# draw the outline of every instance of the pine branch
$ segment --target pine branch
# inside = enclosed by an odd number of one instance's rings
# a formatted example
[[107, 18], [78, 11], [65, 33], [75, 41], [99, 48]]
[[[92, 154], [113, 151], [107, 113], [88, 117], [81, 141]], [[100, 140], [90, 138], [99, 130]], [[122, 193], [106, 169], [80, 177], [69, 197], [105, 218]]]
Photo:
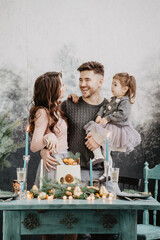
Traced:
[[11, 165], [9, 161], [6, 160], [10, 153], [14, 152], [19, 148], [23, 146], [25, 145], [23, 144], [14, 144], [14, 142], [12, 139], [13, 132], [16, 127], [19, 126], [22, 121], [22, 120], [12, 123], [9, 122], [7, 118], [9, 112], [7, 112], [4, 116], [0, 116], [0, 170], [2, 170], [4, 166], [8, 167]]

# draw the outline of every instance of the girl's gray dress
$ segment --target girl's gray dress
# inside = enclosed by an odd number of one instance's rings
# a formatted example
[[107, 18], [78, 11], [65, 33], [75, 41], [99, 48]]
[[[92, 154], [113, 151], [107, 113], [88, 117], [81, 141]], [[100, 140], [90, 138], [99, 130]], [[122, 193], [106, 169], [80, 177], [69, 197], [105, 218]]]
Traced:
[[129, 124], [128, 119], [130, 113], [131, 105], [127, 96], [125, 96], [121, 98], [112, 97], [108, 102], [108, 103], [102, 106], [97, 114], [97, 116], [105, 117], [106, 118], [108, 122], [104, 128], [102, 124], [98, 124], [93, 121], [91, 121], [83, 127], [88, 134], [89, 132], [93, 133], [93, 136], [102, 147], [105, 148], [107, 135], [108, 136], [109, 134], [109, 148], [114, 151], [114, 150], [118, 151], [118, 149], [125, 149], [126, 153], [133, 151], [136, 146], [140, 144], [141, 140], [140, 134]]

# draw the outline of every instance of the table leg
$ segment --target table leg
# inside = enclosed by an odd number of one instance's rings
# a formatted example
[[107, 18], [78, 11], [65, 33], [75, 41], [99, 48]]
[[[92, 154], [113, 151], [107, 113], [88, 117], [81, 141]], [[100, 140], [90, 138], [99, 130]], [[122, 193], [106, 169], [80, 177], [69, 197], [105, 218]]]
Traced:
[[20, 221], [20, 211], [3, 211], [3, 240], [19, 240], [21, 239], [21, 235], [20, 226], [21, 228]]
[[137, 211], [135, 210], [130, 210], [126, 211], [122, 210], [120, 212], [120, 230], [121, 228], [120, 236], [120, 240], [137, 240]]

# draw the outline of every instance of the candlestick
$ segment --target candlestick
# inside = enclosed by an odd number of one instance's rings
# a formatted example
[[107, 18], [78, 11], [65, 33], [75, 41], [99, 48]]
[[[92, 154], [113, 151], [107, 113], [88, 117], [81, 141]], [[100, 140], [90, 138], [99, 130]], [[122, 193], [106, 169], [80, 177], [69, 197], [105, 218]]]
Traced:
[[92, 160], [90, 158], [90, 186], [93, 186], [93, 178], [92, 165]]
[[28, 164], [30, 159], [30, 155], [25, 156], [27, 155], [23, 155], [24, 164], [24, 168], [26, 168], [26, 176], [25, 180], [23, 184], [23, 188], [22, 191], [23, 193], [25, 189], [27, 192], [27, 182], [28, 168]]
[[40, 190], [42, 188], [43, 182], [42, 183], [43, 179], [43, 159], [41, 159], [40, 166]]

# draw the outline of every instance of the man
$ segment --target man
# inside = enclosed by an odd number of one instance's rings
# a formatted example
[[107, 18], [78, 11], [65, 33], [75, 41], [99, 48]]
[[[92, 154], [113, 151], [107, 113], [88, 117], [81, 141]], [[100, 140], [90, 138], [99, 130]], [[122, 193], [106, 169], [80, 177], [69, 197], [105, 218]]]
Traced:
[[[83, 128], [89, 121], [94, 120], [99, 109], [103, 104], [107, 103], [107, 100], [102, 97], [100, 90], [104, 80], [104, 66], [98, 62], [90, 61], [92, 62], [87, 62], [81, 65], [77, 70], [80, 72], [79, 85], [82, 95], [79, 99], [78, 103], [74, 104], [71, 100], [67, 100], [62, 103], [62, 109], [67, 117], [68, 127], [68, 139], [69, 151], [72, 151], [73, 153], [80, 152], [82, 181], [89, 182], [89, 160], [93, 158], [93, 151], [100, 146], [93, 138], [90, 134], [86, 136], [85, 131]], [[48, 154], [47, 150], [42, 150], [41, 155], [45, 163], [45, 166], [52, 168], [55, 167], [55, 159]], [[98, 179], [104, 172], [103, 168], [103, 164], [97, 164], [93, 168], [93, 175], [94, 179]]]
[[[100, 146], [93, 138], [90, 134], [86, 136], [85, 132], [83, 128], [88, 122], [95, 119], [97, 113], [101, 106], [107, 103], [107, 101], [101, 94], [100, 90], [102, 86], [104, 79], [104, 66], [98, 62], [93, 61], [87, 62], [81, 65], [77, 70], [80, 72], [79, 85], [82, 95], [79, 100], [75, 105], [71, 100], [67, 100], [62, 103], [62, 109], [67, 117], [68, 127], [68, 139], [69, 151], [72, 151], [73, 153], [80, 152], [81, 156], [80, 155], [81, 161], [80, 160], [81, 169], [81, 180], [88, 183], [90, 178], [89, 173], [89, 162], [93, 157], [93, 151]], [[44, 160], [45, 166], [53, 168], [55, 167], [55, 159], [49, 155], [48, 150], [41, 150], [41, 156]], [[93, 167], [93, 178], [98, 179], [104, 172], [103, 165], [104, 164], [100, 163]], [[89, 234], [79, 235], [78, 239], [87, 240], [91, 238]]]

